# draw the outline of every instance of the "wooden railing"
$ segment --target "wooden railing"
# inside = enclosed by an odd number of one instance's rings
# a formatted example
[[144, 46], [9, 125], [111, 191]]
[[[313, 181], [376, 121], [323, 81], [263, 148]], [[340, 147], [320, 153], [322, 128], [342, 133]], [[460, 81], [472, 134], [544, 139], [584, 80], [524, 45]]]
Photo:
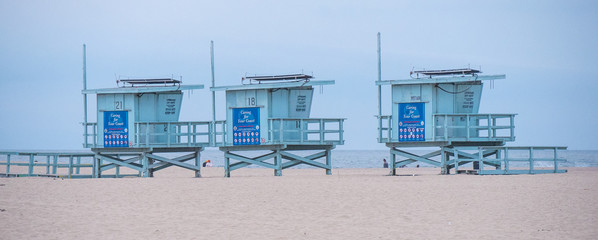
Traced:
[[344, 144], [343, 133], [344, 135], [343, 125], [344, 119], [316, 118], [281, 118], [277, 119], [268, 119], [268, 124], [269, 144], [278, 144], [282, 143], [299, 144], [303, 144], [307, 145], [312, 144]]

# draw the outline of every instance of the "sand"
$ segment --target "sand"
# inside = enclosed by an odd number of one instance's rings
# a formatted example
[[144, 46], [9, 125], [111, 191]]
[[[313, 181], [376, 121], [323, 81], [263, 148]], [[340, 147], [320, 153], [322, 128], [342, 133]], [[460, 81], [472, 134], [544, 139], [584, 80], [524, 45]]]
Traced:
[[0, 239], [276, 239], [597, 239], [598, 233], [598, 168], [570, 168], [569, 173], [559, 174], [497, 176], [455, 175], [438, 175], [439, 168], [399, 169], [400, 176], [388, 177], [386, 169], [333, 169], [333, 176], [327, 176], [319, 169], [286, 169], [281, 177], [275, 177], [270, 169], [243, 169], [232, 172], [232, 178], [223, 178], [223, 168], [203, 168], [203, 178], [193, 178], [193, 171], [177, 168], [170, 168], [157, 173], [153, 178], [96, 179], [59, 179], [34, 177], [20, 178], [0, 178]]

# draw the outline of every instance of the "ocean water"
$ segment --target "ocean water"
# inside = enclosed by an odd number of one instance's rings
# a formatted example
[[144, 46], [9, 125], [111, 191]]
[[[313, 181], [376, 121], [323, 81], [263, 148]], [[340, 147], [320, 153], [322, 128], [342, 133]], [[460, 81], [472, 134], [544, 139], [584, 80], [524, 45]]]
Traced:
[[[333, 168], [381, 168], [383, 163], [382, 159], [390, 160], [389, 150], [333, 150], [331, 155]], [[568, 162], [559, 163], [559, 167], [598, 167], [598, 150], [568, 150], [561, 153], [560, 157], [566, 158]], [[220, 167], [224, 166], [224, 153], [217, 150], [208, 149], [200, 153], [202, 162], [210, 159], [214, 167]], [[515, 157], [524, 158], [528, 156], [525, 152], [510, 152], [510, 157]], [[251, 157], [258, 156], [269, 152], [264, 151], [257, 151], [253, 152], [243, 152]], [[28, 161], [28, 156], [11, 156], [11, 161]], [[424, 163], [413, 163], [406, 166], [407, 167], [435, 167]], [[534, 167], [552, 167], [552, 162], [538, 162]], [[295, 152], [293, 153], [302, 156], [309, 155], [318, 151], [305, 151], [303, 152]], [[534, 155], [537, 157], [544, 155], [551, 158], [551, 151]], [[35, 160], [39, 162], [46, 162], [46, 157], [36, 157]], [[511, 167], [525, 166], [525, 163], [511, 163]], [[431, 151], [414, 150], [413, 152], [417, 154], [424, 154]], [[299, 165], [293, 168], [314, 168], [307, 165]], [[6, 162], [6, 155], [0, 155], [0, 162]], [[91, 163], [91, 160], [83, 159], [81, 163]], [[174, 157], [177, 155], [163, 154], [167, 157]], [[59, 161], [65, 163], [67, 159], [61, 158]], [[248, 167], [261, 167], [259, 166], [251, 165]], [[439, 156], [434, 159], [439, 161]], [[271, 160], [265, 162], [274, 163]], [[72, 151], [63, 151], [66, 152], [74, 152]], [[321, 162], [325, 160], [320, 159]]]

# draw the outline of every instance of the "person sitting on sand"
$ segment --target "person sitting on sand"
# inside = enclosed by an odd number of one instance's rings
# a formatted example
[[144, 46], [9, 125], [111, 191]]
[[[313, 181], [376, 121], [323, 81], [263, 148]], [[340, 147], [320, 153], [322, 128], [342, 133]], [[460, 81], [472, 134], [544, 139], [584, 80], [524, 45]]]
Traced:
[[206, 160], [203, 164], [203, 167], [212, 167], [212, 164], [210, 160]]

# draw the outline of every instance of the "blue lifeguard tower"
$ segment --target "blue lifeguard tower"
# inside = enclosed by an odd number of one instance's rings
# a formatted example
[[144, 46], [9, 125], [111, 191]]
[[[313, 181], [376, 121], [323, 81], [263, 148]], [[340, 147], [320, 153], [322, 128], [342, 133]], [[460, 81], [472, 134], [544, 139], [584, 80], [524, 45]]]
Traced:
[[[291, 75], [257, 76], [243, 78], [241, 85], [212, 87], [210, 91], [226, 91], [226, 130], [225, 145], [218, 148], [225, 153], [225, 176], [230, 178], [230, 172], [253, 164], [273, 169], [276, 176], [282, 176], [282, 170], [301, 164], [311, 165], [326, 170], [326, 174], [330, 175], [332, 167], [331, 158], [331, 150], [344, 143], [343, 136], [343, 118], [310, 118], [314, 86], [331, 85], [335, 81], [312, 81], [312, 76], [303, 74], [293, 74]], [[268, 153], [254, 157], [243, 155], [254, 151], [267, 151]], [[311, 151], [319, 151], [306, 156], [301, 156], [290, 151]], [[325, 158], [324, 162], [316, 161], [321, 158]], [[238, 161], [231, 164], [231, 159]]]
[[[85, 112], [84, 125], [84, 141], [83, 146], [90, 149], [95, 155], [93, 163], [93, 177], [102, 177], [102, 172], [116, 168], [117, 177], [120, 167], [126, 167], [138, 171], [143, 177], [152, 177], [155, 172], [171, 166], [177, 166], [194, 171], [196, 177], [201, 177], [200, 153], [206, 147], [216, 147], [224, 144], [225, 121], [179, 121], [179, 117], [184, 90], [202, 89], [204, 85], [182, 85], [182, 80], [171, 78], [145, 79], [125, 79], [117, 80], [117, 87], [113, 88], [93, 89], [86, 89], [85, 62], [84, 63], [84, 108]], [[97, 122], [87, 122], [87, 94], [97, 94]], [[191, 164], [186, 162], [192, 160]]]
[[[442, 174], [449, 174], [451, 169], [455, 169], [455, 173], [491, 174], [546, 173], [561, 173], [567, 170], [558, 170], [558, 163], [566, 160], [557, 153], [567, 147], [506, 147], [505, 143], [515, 141], [514, 122], [516, 114], [478, 113], [484, 81], [505, 79], [506, 75], [481, 75], [481, 71], [472, 68], [440, 70], [427, 70], [411, 72], [411, 78], [402, 80], [381, 80], [380, 34], [378, 34], [378, 93], [378, 142], [383, 143], [390, 149], [390, 162], [391, 175], [396, 175], [396, 169], [411, 163], [420, 162], [440, 167]], [[381, 86], [390, 86], [391, 90], [392, 110], [391, 115], [382, 115]], [[422, 149], [437, 147], [441, 149], [426, 154], [416, 153], [410, 149]], [[473, 169], [459, 170], [459, 167], [471, 163]], [[553, 167], [546, 168], [547, 161]], [[539, 165], [545, 167], [538, 169]]]

